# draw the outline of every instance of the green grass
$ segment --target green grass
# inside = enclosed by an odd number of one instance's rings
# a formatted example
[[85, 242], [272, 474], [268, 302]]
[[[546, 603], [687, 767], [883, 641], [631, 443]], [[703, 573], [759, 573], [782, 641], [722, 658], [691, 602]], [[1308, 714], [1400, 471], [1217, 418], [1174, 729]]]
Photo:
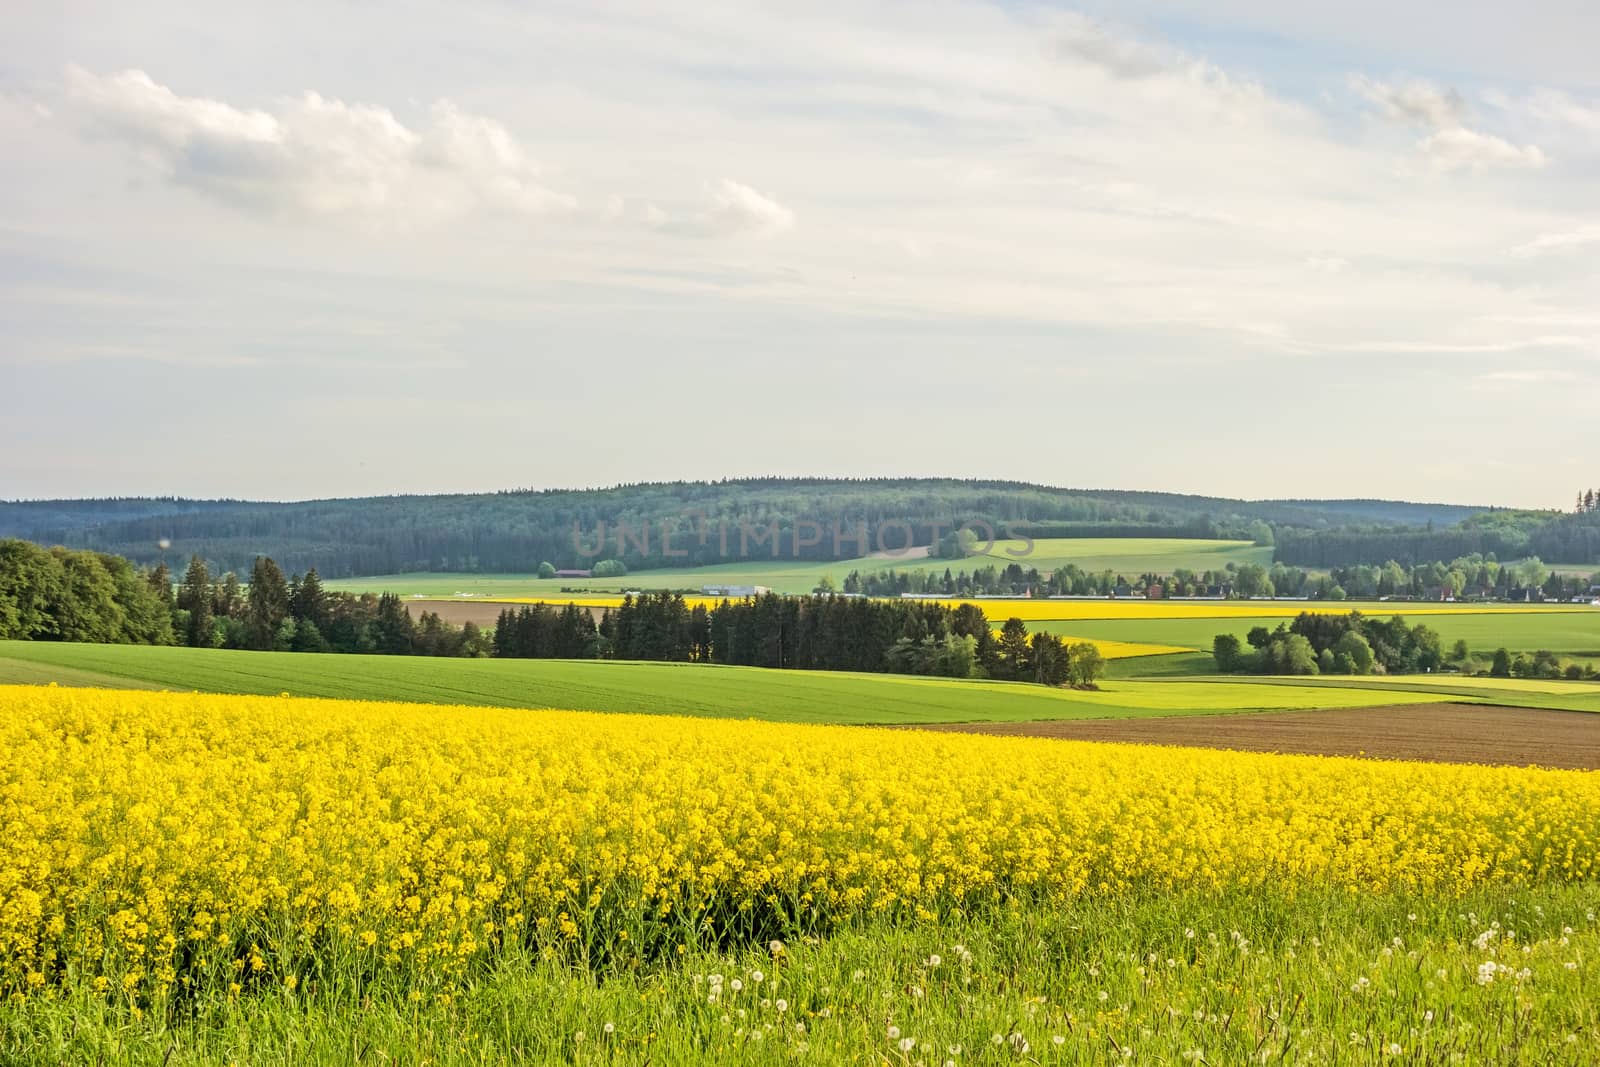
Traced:
[[[568, 588], [608, 593], [626, 589], [697, 589], [708, 584], [762, 585], [783, 593], [809, 593], [826, 574], [840, 586], [851, 571], [903, 570], [968, 571], [991, 564], [1000, 567], [1015, 562], [1047, 572], [1070, 562], [1087, 571], [1112, 570], [1133, 578], [1145, 572], [1167, 573], [1182, 566], [1193, 570], [1222, 569], [1228, 563], [1271, 562], [1272, 549], [1256, 547], [1249, 542], [1156, 538], [1120, 539], [1042, 539], [1035, 542], [1032, 553], [1017, 558], [1005, 550], [1022, 551], [1022, 541], [998, 541], [990, 553], [961, 560], [943, 560], [909, 556], [869, 557], [833, 562], [801, 561], [758, 557], [753, 547], [752, 558], [697, 568], [678, 568], [636, 572], [619, 579], [540, 579], [532, 574], [493, 574], [412, 573], [325, 581], [328, 589], [355, 592], [393, 592], [408, 596], [448, 597], [463, 593], [487, 597], [527, 597], [551, 595]], [[730, 553], [740, 551], [736, 536], [730, 540]]]
[[691, 946], [671, 962], [627, 961], [602, 972], [508, 951], [498, 966], [450, 996], [411, 997], [336, 971], [291, 993], [272, 987], [230, 998], [214, 990], [135, 1012], [115, 993], [93, 993], [84, 979], [70, 979], [54, 1000], [40, 997], [0, 1005], [0, 1062], [185, 1067], [207, 1064], [627, 1064], [980, 1064], [1488, 1064], [1533, 1063], [1578, 1067], [1600, 1061], [1600, 1011], [1591, 991], [1600, 985], [1600, 892], [1593, 884], [1476, 890], [1463, 898], [1313, 891], [1287, 896], [1268, 887], [1221, 894], [1090, 896], [934, 923], [875, 921], [847, 926], [820, 940], [795, 938], [778, 954], [751, 946], [715, 953]]
[[1137, 679], [1190, 678], [1200, 676], [1214, 676], [1218, 674], [1214, 659], [1209, 652], [1188, 652], [1152, 656], [1132, 657], [1107, 661], [1106, 678], [1111, 679]]
[[0, 682], [123, 685], [189, 690], [538, 708], [543, 707], [848, 724], [896, 724], [1138, 717], [1360, 706], [1432, 699], [1398, 689], [1377, 693], [1303, 685], [1266, 684], [1250, 679], [1143, 682], [1108, 679], [1097, 692], [1057, 690], [1029, 684], [683, 664], [541, 660], [470, 660], [203, 650], [166, 647], [0, 642]]
[[1259, 547], [1248, 541], [1163, 538], [1073, 538], [1069, 539], [1036, 539], [1031, 546], [1020, 540], [998, 541], [985, 557], [975, 557], [956, 569], [970, 569], [981, 560], [1002, 567], [1016, 561], [1025, 568], [1034, 567], [1045, 573], [1070, 563], [1087, 572], [1113, 571], [1134, 580], [1142, 573], [1169, 574], [1178, 569], [1188, 569], [1199, 573], [1209, 570], [1224, 570], [1230, 562], [1237, 565], [1252, 563], [1271, 566], [1273, 552], [1272, 547]]
[[54, 683], [60, 686], [157, 690], [165, 687], [159, 683], [140, 679], [122, 674], [106, 673], [43, 660], [15, 659], [0, 659], [0, 684], [33, 685], [48, 685]]
[[[1409, 620], [1438, 631], [1447, 649], [1457, 640], [1465, 640], [1472, 651], [1485, 654], [1503, 646], [1514, 652], [1547, 649], [1580, 661], [1600, 661], [1600, 609], [1568, 612], [1486, 613], [1463, 612], [1414, 617]], [[1162, 644], [1207, 651], [1218, 633], [1232, 633], [1243, 639], [1252, 627], [1264, 626], [1270, 629], [1293, 620], [1273, 618], [1198, 619], [1141, 619], [1071, 620], [1031, 623], [1030, 627], [1089, 638]], [[1370, 615], [1384, 618], [1384, 605], [1362, 607]]]

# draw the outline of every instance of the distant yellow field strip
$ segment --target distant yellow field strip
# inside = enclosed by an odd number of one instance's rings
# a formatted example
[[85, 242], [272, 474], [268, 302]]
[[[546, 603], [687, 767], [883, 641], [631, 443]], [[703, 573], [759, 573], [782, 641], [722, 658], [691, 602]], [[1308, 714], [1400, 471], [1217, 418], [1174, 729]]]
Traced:
[[[1059, 635], [1062, 641], [1068, 644], [1086, 642], [1094, 645], [1105, 659], [1110, 660], [1196, 652], [1194, 648], [1164, 644], [1121, 641], [1109, 639], [1067, 635]], [[999, 630], [998, 625], [994, 630], [998, 634]]]
[[1062, 640], [1068, 643], [1086, 641], [1095, 645], [1105, 659], [1120, 659], [1193, 652], [1193, 649], [1171, 645], [1147, 643], [1127, 642], [1097, 638], [1072, 637], [1063, 635]]

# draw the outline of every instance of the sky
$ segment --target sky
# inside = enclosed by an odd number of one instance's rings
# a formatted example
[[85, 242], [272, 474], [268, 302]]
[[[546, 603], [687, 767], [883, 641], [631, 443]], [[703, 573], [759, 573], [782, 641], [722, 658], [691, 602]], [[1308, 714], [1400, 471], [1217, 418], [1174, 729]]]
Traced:
[[337, 2], [119, 4], [9, 0], [0, 11], [0, 499], [165, 494], [283, 499], [767, 475], [1003, 477], [1074, 487], [1148, 489], [1247, 497], [1376, 497], [1563, 508], [1600, 473], [1600, 6], [1590, 0], [1312, 3], [1140, 0], [1078, 6], [931, 0], [914, 3]]

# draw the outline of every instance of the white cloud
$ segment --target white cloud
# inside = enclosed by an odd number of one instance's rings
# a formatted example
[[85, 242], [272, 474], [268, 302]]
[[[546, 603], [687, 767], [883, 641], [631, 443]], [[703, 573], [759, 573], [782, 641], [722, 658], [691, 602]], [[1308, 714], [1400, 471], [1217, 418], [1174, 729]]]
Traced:
[[783, 231], [792, 226], [794, 219], [792, 211], [770, 198], [743, 184], [724, 178], [708, 191], [708, 206], [700, 218], [708, 228], [718, 232], [770, 234]]
[[1432, 130], [1416, 144], [1418, 149], [1442, 169], [1466, 168], [1477, 169], [1489, 167], [1537, 168], [1546, 165], [1547, 156], [1537, 145], [1518, 146], [1501, 137], [1470, 128], [1466, 124], [1469, 115], [1465, 99], [1454, 88], [1444, 88], [1422, 80], [1394, 83], [1376, 81], [1363, 76], [1351, 78], [1352, 87], [1361, 95], [1378, 106], [1380, 113], [1389, 120]]
[[1537, 146], [1531, 145], [1519, 147], [1500, 137], [1457, 126], [1438, 130], [1419, 142], [1419, 148], [1439, 165], [1446, 168], [1464, 167], [1477, 168], [1498, 166], [1536, 168], [1542, 167], [1548, 162], [1544, 152]]
[[1573, 249], [1593, 244], [1600, 244], [1600, 223], [1580, 226], [1572, 229], [1543, 234], [1531, 241], [1518, 247], [1513, 251], [1517, 255], [1525, 257]]
[[1521, 101], [1521, 106], [1534, 118], [1589, 134], [1600, 134], [1600, 102], [1584, 102], [1565, 92], [1545, 88], [1534, 91]]
[[[441, 99], [428, 110], [425, 123], [411, 129], [386, 107], [328, 99], [313, 91], [277, 102], [271, 110], [245, 109], [214, 99], [181, 96], [138, 69], [102, 76], [71, 65], [66, 74], [66, 99], [85, 134], [122, 143], [175, 184], [195, 189], [243, 209], [321, 217], [344, 217], [405, 229], [440, 223], [478, 210], [534, 218], [567, 213], [578, 207], [577, 198], [551, 188], [526, 150], [501, 123]], [[709, 238], [776, 235], [794, 226], [792, 210], [746, 184], [725, 178], [705, 185], [699, 202], [673, 211], [648, 202], [632, 205], [618, 193], [597, 198], [590, 215], [603, 222], [637, 221], [668, 234]]]
[[792, 228], [795, 214], [782, 204], [744, 184], [725, 178], [706, 186], [701, 206], [677, 216], [649, 204], [646, 221], [664, 232], [695, 237], [771, 236]]
[[1146, 44], [1117, 32], [1098, 22], [1081, 16], [1068, 16], [1054, 43], [1054, 54], [1063, 61], [1084, 63], [1119, 78], [1138, 79], [1166, 71], [1173, 65], [1176, 58]]
[[498, 122], [463, 112], [448, 101], [436, 102], [421, 130], [408, 129], [388, 108], [327, 99], [312, 91], [277, 103], [271, 111], [239, 108], [216, 99], [180, 96], [139, 69], [101, 76], [71, 65], [66, 72], [67, 101], [88, 134], [123, 142], [175, 184], [193, 188], [237, 206], [273, 213], [352, 217], [405, 227], [442, 221], [479, 207], [533, 217], [572, 208], [576, 200], [543, 185], [538, 167]]
[[1378, 105], [1383, 114], [1392, 120], [1434, 128], [1459, 126], [1466, 115], [1466, 102], [1455, 89], [1440, 88], [1420, 79], [1396, 85], [1359, 76], [1352, 78], [1352, 86], [1371, 102]]

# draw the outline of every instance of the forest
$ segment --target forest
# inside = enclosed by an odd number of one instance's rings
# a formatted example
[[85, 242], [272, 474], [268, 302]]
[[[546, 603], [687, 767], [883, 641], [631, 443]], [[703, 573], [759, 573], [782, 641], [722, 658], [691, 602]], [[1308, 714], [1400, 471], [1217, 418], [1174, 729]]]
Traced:
[[[1482, 509], [1461, 506], [1365, 501], [1247, 501], [1173, 494], [1055, 488], [1016, 482], [944, 479], [831, 479], [762, 478], [711, 482], [650, 483], [589, 490], [526, 490], [479, 494], [383, 497], [289, 503], [165, 500], [0, 502], [0, 535], [114, 553], [146, 565], [199, 554], [215, 571], [246, 571], [257, 555], [269, 555], [290, 572], [316, 568], [326, 578], [425, 571], [528, 573], [546, 559], [561, 568], [583, 568], [604, 554], [615, 555], [631, 569], [727, 562], [744, 550], [771, 558], [842, 559], [869, 554], [876, 546], [932, 545], [962, 521], [1029, 527], [1038, 536], [1260, 538], [1264, 530], [1305, 550], [1306, 539], [1351, 529], [1363, 537], [1407, 536], [1432, 524], [1447, 528]], [[1408, 557], [1374, 546], [1369, 563]], [[1468, 550], [1430, 553], [1426, 558], [1449, 558]], [[1545, 558], [1578, 559], [1546, 551]], [[741, 545], [740, 530], [754, 534]]]
[[1029, 634], [1022, 621], [1010, 618], [996, 635], [980, 606], [899, 600], [880, 601], [833, 596], [787, 597], [771, 594], [690, 607], [681, 595], [665, 591], [626, 597], [618, 609], [605, 611], [597, 626], [586, 612], [573, 606], [527, 605], [502, 611], [494, 631], [494, 654], [513, 658], [597, 658], [714, 663], [775, 668], [919, 674], [948, 677], [1030, 681], [1051, 685], [1091, 686], [1104, 671], [1104, 660], [1093, 643], [1069, 643], [1046, 631]]
[[1569, 564], [1600, 564], [1600, 511], [1591, 505], [1585, 508], [1569, 513], [1514, 511], [1488, 511], [1447, 527], [1407, 527], [1356, 525], [1330, 529], [1309, 529], [1288, 525], [1275, 527], [1275, 559], [1283, 563], [1316, 568], [1339, 567], [1390, 560], [1409, 565], [1428, 560], [1442, 560], [1474, 555], [1511, 559], [1533, 556]]

